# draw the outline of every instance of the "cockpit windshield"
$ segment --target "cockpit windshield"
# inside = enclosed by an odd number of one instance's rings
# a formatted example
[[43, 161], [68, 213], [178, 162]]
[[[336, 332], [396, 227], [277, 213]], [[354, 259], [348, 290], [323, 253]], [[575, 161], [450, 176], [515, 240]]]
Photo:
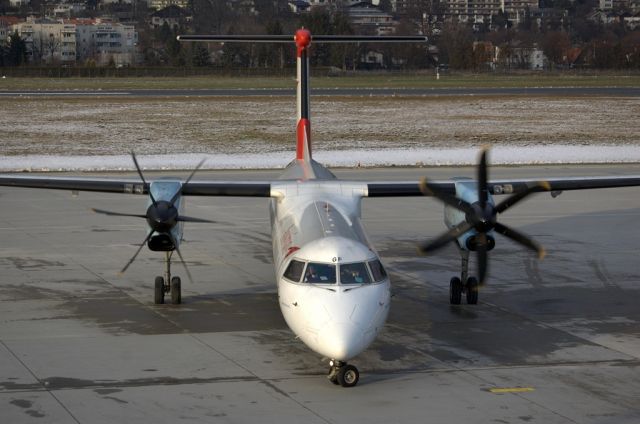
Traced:
[[304, 277], [303, 282], [307, 283], [330, 284], [336, 284], [336, 266], [331, 264], [317, 263], [310, 262], [307, 265]]
[[367, 269], [367, 265], [363, 262], [358, 263], [342, 264], [340, 266], [340, 280], [341, 284], [371, 284], [371, 278]]
[[[336, 264], [311, 262], [306, 263], [293, 258], [282, 276], [290, 281], [298, 283], [325, 284], [334, 284], [338, 283], [346, 285], [378, 283], [386, 279], [387, 275], [380, 261], [376, 259], [365, 262], [359, 262], [334, 265]], [[337, 276], [339, 273], [339, 280]]]

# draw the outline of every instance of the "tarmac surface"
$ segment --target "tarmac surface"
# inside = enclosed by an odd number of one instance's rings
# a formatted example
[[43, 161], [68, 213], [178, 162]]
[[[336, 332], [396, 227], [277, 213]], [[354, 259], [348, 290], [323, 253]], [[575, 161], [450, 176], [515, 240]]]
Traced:
[[[458, 96], [507, 96], [512, 95], [523, 96], [597, 96], [640, 97], [640, 87], [528, 87], [452, 88], [317, 88], [311, 90], [311, 95], [316, 96]], [[264, 89], [148, 89], [116, 90], [64, 90], [60, 91], [44, 90], [0, 90], [0, 97], [42, 96], [47, 97], [80, 97], [84, 96], [141, 97], [208, 97], [213, 96], [234, 97], [257, 96], [296, 96], [295, 88], [289, 89]]]
[[[638, 245], [640, 210], [640, 188], [567, 192], [554, 199], [542, 193], [501, 215], [501, 221], [530, 234], [547, 248], [548, 256], [543, 262], [501, 237], [490, 257], [490, 277], [477, 305], [448, 305], [448, 280], [458, 272], [459, 258], [453, 246], [426, 258], [415, 255], [415, 242], [438, 235], [444, 228], [441, 204], [426, 198], [364, 199], [363, 220], [391, 275], [394, 295], [387, 325], [374, 345], [351, 362], [361, 370], [361, 382], [353, 389], [334, 386], [325, 377], [328, 366], [289, 332], [279, 311], [273, 273], [266, 199], [188, 198], [188, 215], [217, 220], [217, 224], [187, 224], [182, 250], [196, 282], [190, 285], [178, 264], [173, 271], [183, 277], [183, 305], [153, 305], [153, 278], [162, 273], [162, 255], [145, 249], [123, 277], [116, 275], [145, 237], [145, 222], [131, 218], [109, 217], [90, 213], [90, 207], [140, 214], [147, 200], [141, 196], [87, 193], [74, 197], [68, 192], [0, 187], [0, 423], [173, 423], [177, 422], [378, 423], [640, 423], [640, 265]], [[640, 165], [609, 166], [493, 168], [493, 178], [640, 174]], [[344, 179], [411, 180], [427, 174], [434, 180], [455, 175], [473, 176], [472, 168], [336, 170]], [[278, 171], [202, 171], [196, 178], [241, 179], [274, 179]]]

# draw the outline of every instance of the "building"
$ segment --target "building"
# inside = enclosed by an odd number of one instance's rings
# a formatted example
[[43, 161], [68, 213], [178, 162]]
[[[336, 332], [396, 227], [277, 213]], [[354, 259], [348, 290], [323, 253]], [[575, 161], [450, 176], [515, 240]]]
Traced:
[[87, 23], [78, 23], [76, 32], [77, 36], [78, 54], [78, 60], [83, 62], [90, 59], [95, 61], [99, 65], [105, 65], [111, 63], [117, 66], [131, 65], [137, 62], [137, 51], [138, 35], [133, 25], [119, 23], [97, 19], [97, 20]]
[[0, 16], [0, 45], [4, 44], [8, 41], [9, 37], [14, 31], [12, 26], [20, 21], [18, 17], [12, 16]]
[[81, 12], [87, 9], [85, 3], [58, 3], [54, 8], [52, 13], [56, 16], [65, 16], [68, 18]]
[[384, 35], [389, 35], [395, 33], [395, 22], [392, 15], [382, 11], [370, 3], [366, 2], [360, 2], [348, 7], [347, 12], [352, 25], [360, 30], [358, 32], [367, 34]]
[[23, 40], [24, 39], [27, 50], [27, 61], [38, 64], [45, 63], [74, 63], [76, 60], [76, 44], [75, 25], [65, 23], [61, 20], [39, 19], [28, 18], [27, 21], [13, 25], [12, 30], [17, 30]]
[[101, 65], [112, 63], [118, 66], [122, 66], [137, 63], [137, 33], [133, 25], [128, 25], [95, 19], [79, 19], [67, 20], [33, 19], [29, 18], [26, 22], [22, 22], [12, 26], [12, 31], [16, 30], [25, 41], [28, 61], [37, 64], [50, 64], [54, 63], [71, 64], [78, 62], [84, 62], [90, 59]]
[[166, 23], [171, 28], [176, 28], [191, 22], [192, 16], [184, 9], [175, 5], [170, 5], [151, 14], [151, 19], [150, 23], [151, 27], [156, 28], [162, 27]]
[[539, 9], [539, 0], [501, 0], [501, 10], [508, 15], [508, 20], [516, 25], [523, 21], [526, 13], [530, 13]]
[[189, 0], [149, 0], [148, 3], [150, 9], [160, 10], [172, 5], [180, 7], [184, 9], [188, 8], [189, 4]]
[[459, 22], [467, 22], [475, 24], [491, 24], [494, 16], [500, 13], [506, 13], [510, 22], [519, 23], [524, 19], [525, 14], [538, 9], [539, 0], [443, 0], [445, 20], [456, 20]]

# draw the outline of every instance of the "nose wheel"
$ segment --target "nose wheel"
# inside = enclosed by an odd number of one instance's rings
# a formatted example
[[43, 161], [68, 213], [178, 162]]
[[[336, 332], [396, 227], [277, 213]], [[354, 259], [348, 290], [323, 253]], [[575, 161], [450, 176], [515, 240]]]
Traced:
[[329, 373], [327, 377], [333, 384], [342, 386], [343, 387], [353, 387], [358, 383], [359, 379], [359, 373], [358, 369], [354, 366], [344, 362], [336, 361], [331, 360], [330, 363], [330, 368]]
[[170, 262], [173, 251], [166, 252], [165, 261], [165, 276], [156, 276], [154, 284], [154, 304], [164, 304], [164, 298], [166, 293], [170, 293], [172, 304], [181, 304], [181, 280], [179, 276], [171, 277], [171, 262]]

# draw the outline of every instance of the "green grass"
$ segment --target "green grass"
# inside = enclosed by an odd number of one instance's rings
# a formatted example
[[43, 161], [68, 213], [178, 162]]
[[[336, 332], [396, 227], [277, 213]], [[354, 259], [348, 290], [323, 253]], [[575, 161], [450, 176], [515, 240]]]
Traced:
[[[441, 75], [438, 81], [433, 73], [421, 74], [362, 74], [336, 77], [316, 76], [312, 78], [312, 87], [323, 88], [431, 88], [464, 87], [468, 88], [481, 87], [640, 87], [640, 75], [603, 74], [599, 75], [547, 74], [498, 75], [494, 74], [464, 74]], [[0, 90], [100, 90], [156, 89], [277, 88], [295, 88], [295, 75], [289, 77], [239, 77], [217, 76], [179, 77], [100, 78], [31, 78], [9, 77], [0, 79]]]

